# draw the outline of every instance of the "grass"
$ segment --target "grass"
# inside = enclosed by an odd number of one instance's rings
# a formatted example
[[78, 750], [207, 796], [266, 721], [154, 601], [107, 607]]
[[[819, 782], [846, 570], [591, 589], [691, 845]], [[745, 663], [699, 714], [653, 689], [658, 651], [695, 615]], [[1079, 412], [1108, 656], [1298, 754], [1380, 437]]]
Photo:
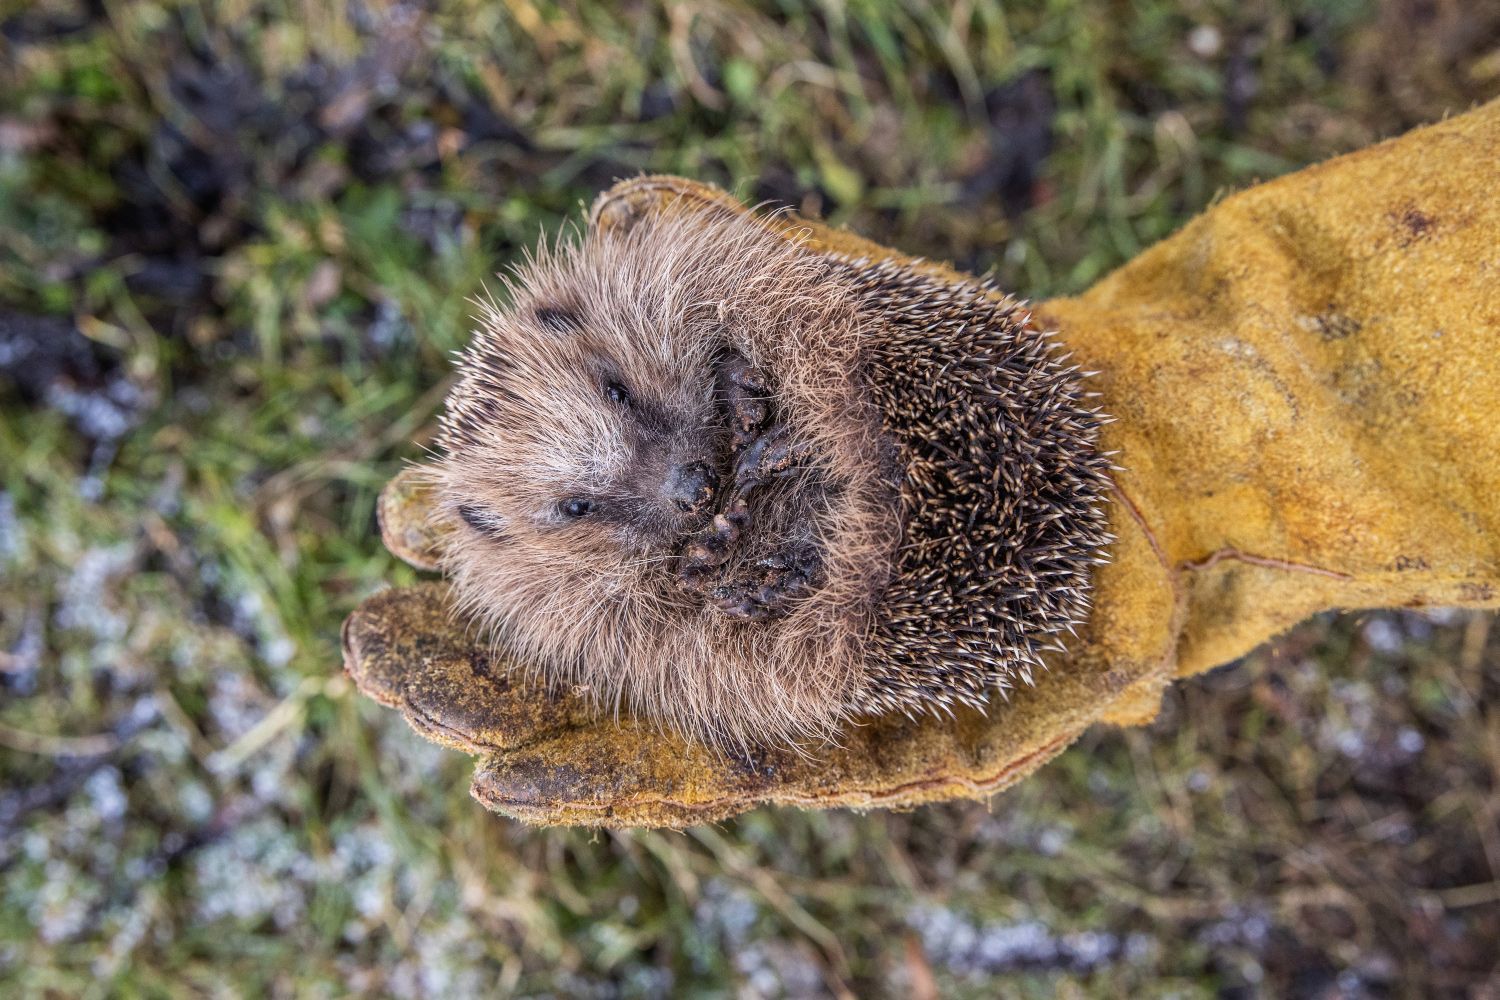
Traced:
[[1237, 665], [1177, 687], [1148, 731], [1096, 731], [1030, 782], [990, 802], [867, 815], [768, 811], [682, 834], [528, 830], [484, 813], [466, 797], [467, 761], [424, 744], [391, 714], [357, 698], [338, 672], [338, 622], [366, 594], [415, 577], [380, 549], [372, 524], [377, 489], [427, 438], [475, 294], [489, 274], [568, 222], [612, 178], [643, 170], [681, 172], [808, 210], [910, 251], [955, 260], [1035, 299], [1079, 290], [1226, 192], [1463, 108], [1500, 90], [1500, 17], [1471, 5], [1066, 1], [937, 5], [850, 0], [610, 5], [544, 2], [325, 5], [268, 0], [0, 3], [0, 318], [0, 335], [46, 344], [46, 363], [0, 361], [0, 829], [0, 989], [7, 995], [720, 995], [1471, 995], [1496, 982], [1500, 925], [1500, 648], [1487, 615], [1386, 613], [1316, 619]]

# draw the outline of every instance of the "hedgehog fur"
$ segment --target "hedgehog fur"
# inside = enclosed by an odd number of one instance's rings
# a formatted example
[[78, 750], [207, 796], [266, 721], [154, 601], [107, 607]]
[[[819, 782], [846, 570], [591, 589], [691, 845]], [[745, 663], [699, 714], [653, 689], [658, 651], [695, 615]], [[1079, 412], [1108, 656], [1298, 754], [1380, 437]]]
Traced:
[[1020, 305], [978, 282], [941, 280], [915, 264], [812, 250], [793, 225], [774, 226], [741, 213], [677, 206], [542, 249], [508, 281], [508, 305], [485, 302], [440, 424], [436, 514], [454, 529], [443, 560], [462, 612], [533, 679], [587, 693], [603, 711], [623, 711], [722, 748], [801, 744], [831, 737], [853, 717], [897, 711], [912, 714], [984, 705], [993, 694], [1033, 680], [1043, 654], [1088, 615], [1090, 569], [1104, 558], [1108, 458], [1097, 449], [1099, 415], [1079, 373]]

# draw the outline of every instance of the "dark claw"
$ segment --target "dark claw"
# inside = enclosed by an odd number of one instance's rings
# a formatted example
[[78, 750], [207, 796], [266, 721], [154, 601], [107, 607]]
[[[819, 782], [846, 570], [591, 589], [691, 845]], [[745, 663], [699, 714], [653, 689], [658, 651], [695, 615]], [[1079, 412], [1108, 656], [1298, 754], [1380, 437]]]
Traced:
[[749, 621], [767, 621], [782, 617], [812, 589], [818, 574], [818, 560], [812, 547], [797, 546], [761, 559], [755, 564], [756, 574], [729, 582], [714, 589], [711, 595], [714, 604], [730, 616]]
[[770, 416], [769, 400], [770, 392], [768, 385], [743, 356], [735, 353], [720, 368], [720, 388], [729, 416], [729, 424], [732, 433], [731, 446], [737, 451], [750, 443], [765, 426]]
[[790, 433], [784, 425], [776, 425], [753, 440], [740, 454], [734, 473], [736, 485], [742, 489], [757, 487], [793, 468], [796, 450], [791, 441]]
[[[718, 495], [721, 506], [710, 524], [690, 537], [681, 554], [678, 571], [680, 582], [687, 591], [700, 594], [715, 584], [715, 572], [726, 563], [750, 522], [749, 504], [754, 491], [792, 470], [800, 456], [785, 425], [771, 423], [770, 386], [743, 356], [732, 353], [719, 367], [719, 389], [727, 411], [735, 459], [732, 480]], [[748, 621], [765, 621], [782, 616], [810, 589], [819, 564], [811, 549], [797, 548], [765, 556], [747, 570], [743, 578], [719, 581], [708, 594], [713, 604], [732, 617]]]
[[683, 559], [690, 566], [714, 567], [721, 564], [727, 558], [729, 551], [740, 535], [740, 525], [733, 519], [721, 513], [716, 515], [708, 527], [694, 535], [683, 551]]
[[734, 585], [724, 585], [714, 589], [711, 596], [714, 605], [731, 617], [747, 621], [766, 621], [773, 617], [769, 609], [756, 601], [747, 588]]

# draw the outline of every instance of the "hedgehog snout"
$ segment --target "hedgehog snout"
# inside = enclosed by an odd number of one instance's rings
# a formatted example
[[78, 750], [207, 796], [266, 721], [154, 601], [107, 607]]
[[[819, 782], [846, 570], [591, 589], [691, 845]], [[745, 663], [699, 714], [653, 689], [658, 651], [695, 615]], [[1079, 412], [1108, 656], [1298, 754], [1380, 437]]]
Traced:
[[704, 461], [693, 461], [675, 466], [669, 470], [664, 483], [664, 495], [682, 514], [695, 515], [703, 513], [711, 509], [718, 491], [719, 478], [716, 472]]

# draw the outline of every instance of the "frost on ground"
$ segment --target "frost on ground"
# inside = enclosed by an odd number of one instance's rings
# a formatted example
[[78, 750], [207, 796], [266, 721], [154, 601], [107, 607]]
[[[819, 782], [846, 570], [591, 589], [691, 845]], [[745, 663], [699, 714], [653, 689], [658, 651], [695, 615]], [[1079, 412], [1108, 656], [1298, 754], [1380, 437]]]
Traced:
[[912, 253], [956, 262], [1032, 299], [1077, 292], [1224, 192], [1491, 98], [1500, 14], [1495, 4], [970, 3], [931, 19], [909, 4], [494, 4], [202, 4], [41, 0], [0, 12], [0, 997], [115, 995], [660, 997], [701, 996], [1464, 996], [1493, 981], [1500, 928], [1494, 706], [1500, 703], [1500, 639], [1487, 616], [1431, 610], [1321, 617], [1234, 665], [1175, 688], [1148, 731], [1095, 730], [1033, 778], [991, 802], [865, 814], [768, 811], [685, 833], [532, 831], [486, 815], [466, 795], [470, 763], [413, 735], [397, 715], [359, 702], [339, 674], [338, 624], [366, 593], [416, 579], [377, 545], [376, 491], [421, 450], [481, 290], [616, 177], [682, 172], [815, 213]]
[[1079, 931], [1057, 934], [1040, 921], [1024, 920], [1012, 923], [975, 923], [945, 908], [919, 907], [908, 918], [909, 924], [919, 935], [929, 960], [963, 979], [1024, 970], [1056, 970], [1079, 973], [1093, 972], [1116, 962], [1142, 962], [1158, 952], [1155, 940], [1144, 934], [1118, 935], [1105, 931]]

